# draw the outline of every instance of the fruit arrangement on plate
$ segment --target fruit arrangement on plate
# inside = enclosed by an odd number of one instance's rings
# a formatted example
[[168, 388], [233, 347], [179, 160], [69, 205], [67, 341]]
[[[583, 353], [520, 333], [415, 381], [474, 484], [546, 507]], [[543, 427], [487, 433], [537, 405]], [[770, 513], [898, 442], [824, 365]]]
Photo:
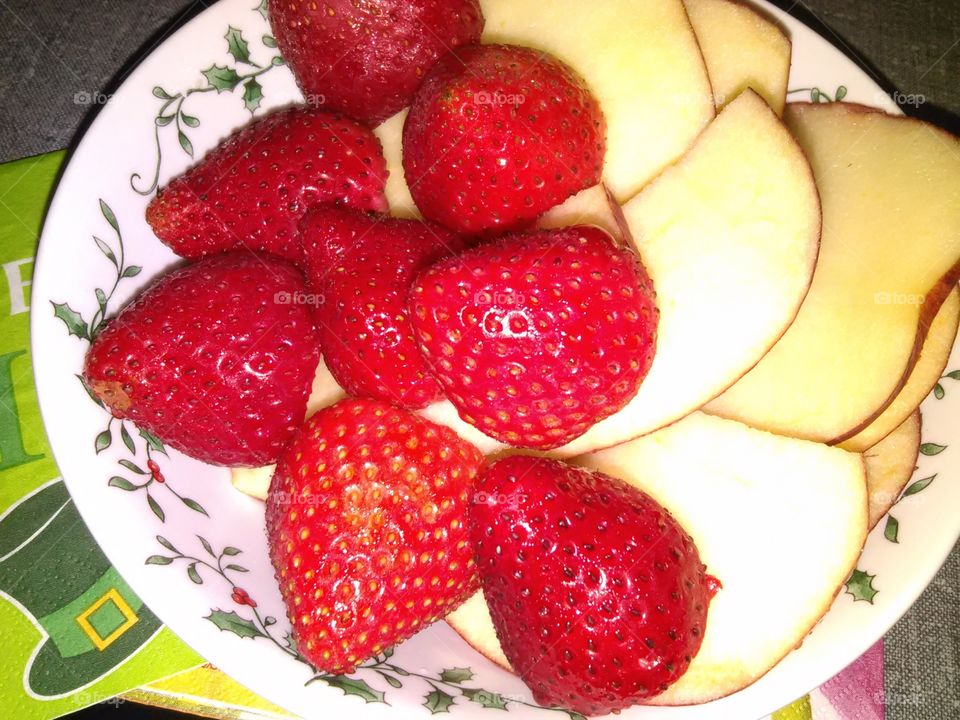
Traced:
[[[369, 2], [270, 0], [273, 36], [308, 102], [269, 113], [239, 130], [153, 197], [145, 216], [158, 239], [188, 261], [160, 277], [95, 335], [83, 366], [84, 384], [110, 411], [192, 458], [231, 469], [236, 489], [264, 500], [270, 555], [300, 655], [319, 672], [342, 675], [442, 618], [479, 652], [521, 678], [542, 705], [598, 716], [637, 704], [692, 705], [723, 697], [755, 682], [804, 640], [853, 570], [866, 536], [908, 482], [920, 445], [918, 405], [942, 375], [960, 318], [960, 141], [929, 124], [842, 102], [786, 104], [791, 44], [774, 22], [731, 0], [610, 0], [590, 7], [572, 0], [378, 0]], [[790, 566], [793, 590], [769, 607], [770, 572]]]

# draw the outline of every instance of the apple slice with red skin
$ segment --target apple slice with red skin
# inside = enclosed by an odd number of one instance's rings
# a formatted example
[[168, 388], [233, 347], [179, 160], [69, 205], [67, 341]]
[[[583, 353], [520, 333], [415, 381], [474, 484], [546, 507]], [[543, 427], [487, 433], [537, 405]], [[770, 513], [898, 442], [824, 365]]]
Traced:
[[820, 257], [810, 291], [794, 323], [776, 346], [743, 378], [705, 408], [708, 412], [782, 434], [830, 443], [843, 442], [874, 421], [902, 390], [919, 355], [931, 322], [960, 277], [960, 194], [953, 190], [960, 185], [960, 140], [943, 130], [911, 118], [888, 115], [874, 109], [842, 103], [814, 104], [789, 104], [783, 117], [810, 159], [823, 203], [824, 229]]

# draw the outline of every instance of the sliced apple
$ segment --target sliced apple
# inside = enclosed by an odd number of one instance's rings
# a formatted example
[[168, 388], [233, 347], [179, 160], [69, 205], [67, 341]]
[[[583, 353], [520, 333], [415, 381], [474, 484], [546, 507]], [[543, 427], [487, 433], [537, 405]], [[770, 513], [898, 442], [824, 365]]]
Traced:
[[308, 418], [319, 409], [333, 404], [346, 396], [346, 392], [337, 382], [326, 366], [325, 361], [321, 358], [316, 370], [307, 404], [306, 417]]
[[623, 234], [612, 209], [611, 202], [606, 189], [601, 184], [586, 189], [571, 197], [542, 216], [537, 223], [538, 227], [544, 229], [560, 228], [575, 225], [592, 225], [602, 228], [616, 238], [621, 239]]
[[230, 468], [231, 483], [236, 490], [247, 495], [262, 501], [266, 500], [270, 484], [276, 465], [269, 465], [255, 468]]
[[[756, 681], [802, 640], [828, 608], [856, 562], [867, 533], [867, 500], [864, 463], [860, 455], [802, 440], [781, 437], [696, 412], [666, 429], [607, 450], [578, 458], [574, 462], [630, 482], [656, 498], [684, 525], [695, 541], [709, 572], [718, 577], [724, 586], [711, 603], [702, 647], [680, 681], [653, 700], [653, 704], [680, 705], [701, 703], [730, 694]], [[506, 664], [480, 593], [446, 619], [474, 647], [498, 664]], [[786, 591], [771, 590], [779, 584], [790, 586]]]
[[838, 445], [844, 449], [861, 452], [877, 444], [897, 428], [929, 394], [940, 379], [949, 359], [957, 333], [960, 316], [960, 289], [954, 288], [931, 323], [918, 358], [903, 387], [892, 402], [880, 415], [861, 430]]
[[511, 665], [503, 652], [495, 631], [490, 612], [482, 591], [478, 591], [454, 611], [445, 617], [445, 621], [472, 647], [495, 664], [509, 672], [514, 672]]
[[820, 221], [818, 197], [806, 158], [778, 118], [754, 92], [747, 91], [722, 111], [683, 159], [670, 168], [623, 207], [623, 213], [656, 290], [660, 313], [656, 357], [635, 398], [621, 411], [593, 426], [586, 434], [549, 454], [566, 458], [610, 446], [663, 427], [698, 408], [746, 373], [775, 343], [793, 319], [805, 295], [816, 261]]
[[583, 77], [601, 104], [607, 122], [607, 148], [604, 179], [620, 202], [629, 198], [664, 168], [681, 156], [714, 115], [712, 95], [704, 63], [681, 0], [607, 0], [601, 3], [586, 3], [581, 0], [480, 0], [486, 22], [482, 42], [518, 44], [549, 52], [568, 64]]
[[405, 177], [402, 161], [402, 130], [408, 111], [404, 109], [382, 123], [373, 131], [381, 143], [388, 173], [385, 189], [385, 193], [392, 216], [403, 218], [420, 218], [421, 215], [410, 193]]
[[722, 108], [748, 87], [758, 93], [778, 115], [782, 114], [786, 98], [787, 84], [791, 60], [791, 44], [789, 38], [777, 24], [746, 4], [735, 0], [683, 0], [704, 58], [717, 107]]
[[923, 122], [843, 103], [787, 105], [784, 118], [811, 160], [823, 203], [824, 227], [820, 258], [809, 295], [789, 331], [758, 366], [706, 408], [709, 412], [775, 432], [820, 441], [840, 442], [872, 421], [895, 397], [915, 363], [928, 325], [957, 280], [960, 246], [960, 139]]
[[873, 528], [894, 504], [914, 472], [919, 454], [921, 435], [921, 416], [919, 410], [915, 410], [902, 424], [873, 447], [863, 453], [866, 469], [869, 509], [869, 527]]

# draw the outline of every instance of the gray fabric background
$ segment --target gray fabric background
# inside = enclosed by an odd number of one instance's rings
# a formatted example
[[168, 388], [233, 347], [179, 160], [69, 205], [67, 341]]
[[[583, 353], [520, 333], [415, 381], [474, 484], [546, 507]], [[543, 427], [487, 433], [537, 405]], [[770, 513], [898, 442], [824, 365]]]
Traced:
[[[4, 110], [0, 117], [0, 162], [69, 146], [92, 107], [85, 99], [114, 89], [132, 67], [176, 27], [212, 3], [205, 0], [84, 0], [0, 0], [0, 97], [4, 97]], [[887, 90], [926, 97], [926, 102], [908, 111], [960, 134], [960, 0], [819, 0], [774, 2], [819, 31], [855, 59]], [[959, 720], [960, 714], [960, 552], [956, 547], [950, 559], [917, 603], [886, 637], [886, 709], [889, 720]]]

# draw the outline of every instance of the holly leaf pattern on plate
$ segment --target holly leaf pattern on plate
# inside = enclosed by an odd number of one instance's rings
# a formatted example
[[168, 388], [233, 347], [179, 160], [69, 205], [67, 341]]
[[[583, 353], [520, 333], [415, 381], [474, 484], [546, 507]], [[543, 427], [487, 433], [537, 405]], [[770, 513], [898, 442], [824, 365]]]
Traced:
[[448, 713], [450, 712], [449, 708], [454, 705], [455, 697], [440, 689], [434, 688], [431, 692], [426, 695], [423, 703], [424, 707], [429, 710], [431, 714]]
[[470, 680], [474, 677], [474, 673], [470, 668], [462, 667], [453, 667], [455, 668], [444, 669], [440, 675], [441, 682], [458, 684]]
[[250, 64], [249, 44], [242, 35], [242, 31], [230, 25], [227, 31], [225, 38], [228, 44], [228, 52], [239, 62]]
[[210, 87], [214, 88], [218, 93], [235, 89], [242, 79], [233, 68], [215, 65], [203, 71], [202, 74], [206, 77]]
[[367, 703], [382, 703], [386, 704], [385, 693], [374, 689], [367, 682], [362, 679], [345, 676], [341, 675], [337, 676], [332, 676], [324, 675], [319, 678], [329, 686], [340, 689], [347, 696], [353, 695], [361, 698]]
[[845, 585], [846, 591], [854, 597], [854, 602], [862, 600], [872, 604], [874, 599], [878, 592], [873, 586], [873, 581], [877, 575], [872, 575], [858, 569], [855, 569], [848, 580]]
[[485, 708], [492, 709], [501, 709], [505, 710], [507, 706], [505, 699], [500, 695], [483, 689], [475, 689], [465, 688], [463, 693], [469, 700], [480, 705]]
[[264, 637], [263, 633], [257, 628], [253, 622], [240, 616], [234, 611], [227, 611], [219, 610], [212, 610], [210, 615], [204, 617], [224, 632], [231, 632], [242, 638], [251, 638]]
[[51, 303], [54, 309], [54, 315], [66, 325], [69, 335], [74, 335], [79, 338], [89, 340], [90, 337], [87, 324], [79, 313], [71, 308], [68, 303]]

